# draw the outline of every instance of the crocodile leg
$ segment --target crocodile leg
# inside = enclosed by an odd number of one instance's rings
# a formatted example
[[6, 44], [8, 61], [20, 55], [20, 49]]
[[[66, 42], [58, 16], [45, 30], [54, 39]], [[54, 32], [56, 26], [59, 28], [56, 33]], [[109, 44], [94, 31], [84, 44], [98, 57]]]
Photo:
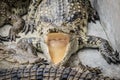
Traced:
[[[0, 27], [2, 27], [7, 24], [13, 25], [12, 26], [12, 27], [9, 32], [8, 38], [12, 41], [13, 39], [15, 42], [15, 38], [16, 38], [18, 33], [23, 29], [24, 24], [24, 20], [14, 12], [12, 12], [13, 6], [16, 7], [17, 6], [14, 6], [16, 4], [17, 0], [11, 0], [13, 1], [6, 0], [2, 0], [0, 4]], [[16, 8], [16, 13], [18, 11]], [[19, 7], [18, 9], [20, 10]]]
[[17, 34], [23, 29], [24, 25], [24, 20], [20, 17], [16, 15], [11, 15], [6, 19], [7, 23], [8, 23], [12, 25], [12, 28], [10, 28], [9, 34], [8, 38], [12, 41], [15, 41], [17, 37], [19, 37]]
[[15, 41], [17, 37], [18, 38], [20, 36], [17, 36], [19, 32], [23, 29], [24, 25], [24, 20], [19, 16], [12, 14], [14, 15], [9, 15], [11, 16], [7, 15], [9, 16], [5, 19], [5, 24], [9, 24], [13, 26], [10, 28], [8, 36], [4, 37], [0, 36], [0, 40], [3, 41], [9, 41], [10, 38], [11, 41]]
[[88, 0], [84, 2], [86, 4], [88, 13], [88, 22], [92, 22], [96, 23], [96, 20], [100, 20], [100, 18], [96, 10], [94, 9], [93, 8], [89, 0]]
[[[37, 43], [34, 41], [38, 40], [39, 42], [39, 39], [33, 37], [31, 38], [22, 38], [22, 39], [18, 41], [17, 46], [25, 51], [27, 51], [27, 52], [32, 54], [36, 56], [37, 56], [37, 52], [44, 53], [41, 51], [40, 44], [41, 43]], [[34, 44], [34, 42], [35, 42], [35, 43]]]
[[98, 13], [96, 12], [97, 11], [92, 8], [91, 8], [87, 11], [89, 12], [88, 17], [88, 22], [91, 22], [96, 23], [96, 20], [100, 20]]
[[84, 8], [86, 8], [88, 15], [88, 22], [92, 22], [96, 23], [96, 20], [100, 20], [100, 18], [97, 12], [92, 6], [90, 2], [90, 0], [81, 0], [82, 2], [82, 6], [83, 4]]
[[30, 31], [33, 33], [35, 29], [35, 13], [37, 9], [37, 8], [41, 2], [43, 0], [31, 0], [33, 1], [29, 8], [28, 13], [28, 14], [27, 18], [26, 23], [22, 32], [26, 32], [24, 33], [26, 34]]
[[91, 36], [87, 36], [85, 43], [85, 47], [94, 48], [98, 48], [100, 52], [104, 58], [109, 64], [113, 63], [116, 64], [120, 63], [119, 54], [118, 52], [113, 50], [113, 49], [108, 42], [108, 41], [99, 37]]

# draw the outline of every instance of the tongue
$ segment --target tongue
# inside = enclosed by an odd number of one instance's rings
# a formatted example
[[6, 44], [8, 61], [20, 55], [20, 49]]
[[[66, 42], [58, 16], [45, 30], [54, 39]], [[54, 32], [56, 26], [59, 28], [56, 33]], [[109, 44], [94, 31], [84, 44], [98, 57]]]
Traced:
[[62, 61], [65, 55], [65, 54], [67, 47], [67, 46], [69, 42], [69, 36], [67, 34], [59, 33], [50, 33], [49, 35], [48, 33], [47, 40], [48, 47], [49, 49], [49, 53], [53, 63], [56, 64], [57, 64]]

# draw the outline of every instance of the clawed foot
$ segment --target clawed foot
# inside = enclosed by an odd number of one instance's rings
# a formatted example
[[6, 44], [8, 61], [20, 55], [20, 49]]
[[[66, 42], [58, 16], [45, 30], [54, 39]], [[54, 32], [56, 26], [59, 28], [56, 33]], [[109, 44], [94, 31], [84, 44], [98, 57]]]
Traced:
[[11, 41], [16, 41], [16, 38], [20, 38], [21, 37], [17, 35], [17, 31], [15, 31], [12, 27], [9, 32], [8, 40], [9, 39]]
[[119, 54], [116, 50], [115, 52], [111, 53], [102, 54], [105, 59], [107, 62], [107, 63], [111, 64], [111, 63], [115, 64], [119, 64], [120, 62]]
[[96, 20], [100, 20], [98, 13], [94, 10], [93, 9], [92, 13], [89, 13], [88, 23], [89, 22], [97, 23], [96, 22]]
[[35, 24], [34, 20], [30, 20], [32, 21], [26, 21], [25, 25], [22, 32], [25, 32], [26, 35], [30, 30], [32, 34], [34, 31], [35, 29], [36, 31]]
[[35, 47], [33, 45], [31, 41], [25, 38], [23, 39], [21, 39], [17, 44], [19, 48], [23, 49], [23, 50], [28, 52], [29, 53], [34, 55], [37, 56], [37, 51]]

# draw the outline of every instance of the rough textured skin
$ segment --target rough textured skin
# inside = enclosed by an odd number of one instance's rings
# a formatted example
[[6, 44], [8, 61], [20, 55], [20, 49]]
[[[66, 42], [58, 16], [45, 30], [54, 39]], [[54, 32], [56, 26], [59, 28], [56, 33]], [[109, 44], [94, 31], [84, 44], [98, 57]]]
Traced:
[[[32, 10], [29, 11], [29, 16], [28, 14], [27, 20], [30, 26], [26, 29], [24, 29], [28, 31], [30, 30], [34, 30], [35, 26], [36, 28], [38, 27], [40, 28], [39, 32], [40, 34], [39, 38], [35, 45], [38, 45], [39, 51], [46, 53], [45, 51], [47, 48], [44, 50], [40, 48], [46, 48], [43, 46], [41, 46], [41, 42], [42, 43], [46, 45], [45, 41], [45, 37], [50, 33], [64, 33], [69, 35], [70, 37], [70, 42], [69, 42], [71, 45], [67, 54], [68, 54], [62, 63], [65, 63], [73, 53], [75, 53], [80, 49], [88, 47], [91, 48], [98, 48], [100, 52], [108, 63], [112, 63], [116, 64], [120, 63], [119, 54], [118, 52], [113, 50], [113, 48], [109, 45], [108, 41], [102, 38], [93, 36], [87, 35], [87, 30], [88, 22], [95, 22], [95, 20], [99, 20], [99, 17], [96, 11], [92, 8], [89, 0], [51, 0], [38, 0], [38, 2], [36, 1], [31, 7]], [[27, 44], [32, 44], [36, 43], [30, 37], [30, 41], [29, 39], [24, 39], [19, 42], [19, 44], [23, 44], [23, 43], [29, 46], [28, 48], [32, 49], [33, 45], [31, 47]], [[34, 52], [34, 47], [32, 52]], [[35, 43], [32, 43], [32, 41], [34, 42]], [[24, 46], [21, 47], [24, 48]], [[40, 3], [39, 5], [37, 4]], [[26, 49], [26, 46], [25, 47]]]
[[34, 66], [28, 68], [26, 67], [21, 68], [7, 69], [9, 70], [5, 69], [0, 70], [0, 80], [81, 80], [79, 79], [86, 80], [114, 80], [116, 79], [112, 79], [108, 77], [105, 77], [101, 75], [101, 71], [97, 68], [93, 68], [87, 67], [78, 69], [76, 68], [73, 69], [73, 68], [68, 67], [64, 68], [66, 67], [62, 67], [58, 66], [60, 67], [52, 66], [47, 64], [46, 61], [43, 60], [44, 63], [39, 64], [39, 67], [38, 65], [34, 65]]
[[[28, 12], [28, 8], [30, 4], [30, 1], [32, 0], [1, 0], [0, 3], [0, 27], [1, 27], [6, 24], [11, 24], [12, 26], [12, 27], [9, 32], [9, 33], [8, 37], [9, 36], [7, 39], [14, 40], [16, 39], [14, 38], [16, 38], [18, 33], [23, 29], [25, 21], [24, 23], [24, 20], [20, 17], [22, 16]], [[4, 41], [4, 39], [4, 38], [0, 36], [0, 40], [3, 41]], [[6, 37], [5, 39], [6, 41]]]
[[[95, 20], [99, 19], [99, 18], [96, 12], [91, 6], [89, 0], [37, 0], [30, 5], [31, 10], [30, 10], [26, 21], [28, 21], [27, 25], [24, 27], [23, 31], [27, 32], [26, 33], [30, 30], [33, 31], [36, 26], [36, 28], [38, 27], [40, 28], [39, 33], [40, 33], [40, 37], [36, 42], [35, 47], [34, 44], [34, 40], [36, 40], [35, 38], [25, 39], [25, 38], [19, 41], [18, 44], [21, 48], [26, 50], [28, 48], [32, 51], [30, 52], [34, 54], [34, 50], [38, 51], [36, 50], [43, 52], [44, 54], [47, 48], [41, 45], [41, 43], [46, 44], [45, 41], [45, 36], [49, 33], [64, 33], [69, 35], [70, 37], [70, 42], [68, 43], [71, 43], [70, 48], [68, 48], [69, 52], [68, 50], [67, 54], [61, 63], [62, 64], [66, 63], [66, 62], [72, 54], [77, 52], [78, 50], [86, 47], [99, 48], [99, 49], [101, 53], [108, 63], [112, 63], [116, 64], [120, 63], [119, 57], [119, 53], [116, 52], [112, 49], [107, 40], [103, 39], [98, 37], [92, 36], [87, 35], [87, 28], [88, 22], [95, 22]], [[40, 65], [40, 67], [35, 68], [35, 70], [34, 67], [29, 68], [17, 69], [15, 73], [14, 75], [14, 72], [15, 70], [10, 71], [10, 75], [7, 76], [11, 79], [12, 78], [14, 79], [19, 78], [17, 79], [21, 78], [21, 75], [23, 79], [27, 78], [28, 80], [31, 78], [41, 80], [45, 79], [48, 80], [49, 78], [53, 78], [52, 80], [56, 80], [55, 78], [58, 78], [58, 80], [67, 80], [67, 78], [73, 80], [77, 80], [73, 78], [81, 79], [79, 78], [81, 78], [86, 80], [87, 78], [91, 80], [92, 79], [97, 80], [106, 79], [108, 78], [101, 77], [98, 73], [89, 71], [89, 69], [80, 71], [75, 70], [75, 74], [73, 69], [67, 68], [59, 69], [59, 67], [55, 68], [54, 67], [52, 71], [52, 67], [47, 65]], [[6, 79], [7, 75], [6, 71], [3, 70], [0, 72], [1, 78]], [[63, 72], [61, 74], [57, 73], [57, 71]], [[32, 72], [32, 68], [34, 69], [33, 71]], [[20, 73], [19, 75], [19, 71], [20, 69]], [[110, 80], [109, 77], [108, 80]], [[23, 44], [25, 45], [20, 45]], [[36, 47], [37, 49], [34, 48]], [[44, 48], [46, 49], [41, 49]], [[9, 74], [9, 70], [8, 73]], [[31, 76], [32, 74], [32, 78]]]

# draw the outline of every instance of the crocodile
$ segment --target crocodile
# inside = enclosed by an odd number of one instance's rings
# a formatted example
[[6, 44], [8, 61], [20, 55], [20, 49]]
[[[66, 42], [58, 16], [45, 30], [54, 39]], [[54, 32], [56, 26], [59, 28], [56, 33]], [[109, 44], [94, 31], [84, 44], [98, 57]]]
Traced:
[[[92, 22], [91, 21], [95, 23], [95, 20], [99, 20], [99, 17], [96, 11], [92, 7], [89, 0], [33, 0], [32, 4], [29, 6], [30, 10], [28, 12], [27, 18], [26, 20], [27, 22], [25, 26], [22, 26], [23, 29], [27, 34], [29, 30], [33, 32], [35, 28], [39, 28], [38, 32], [39, 32], [40, 37], [39, 35], [36, 40], [36, 38], [27, 38], [29, 39], [24, 38], [20, 40], [17, 44], [19, 47], [26, 50], [27, 49], [36, 54], [36, 50], [44, 53], [49, 61], [52, 63], [57, 64], [61, 66], [65, 64], [72, 54], [77, 53], [80, 49], [88, 47], [93, 48], [98, 48], [102, 55], [109, 64], [113, 63], [116, 64], [120, 63], [119, 57], [119, 53], [118, 52], [113, 50], [113, 49], [108, 42], [108, 41], [102, 38], [93, 36], [87, 35], [87, 30], [88, 22]], [[63, 66], [61, 71], [61, 67], [54, 67], [49, 65], [45, 65], [41, 64], [43, 65], [33, 67], [20, 69], [21, 68], [16, 69], [14, 68], [10, 70], [5, 69], [1, 69], [0, 72], [0, 78], [4, 80], [9, 79], [15, 80], [18, 79], [25, 79], [30, 80], [31, 78], [41, 80], [45, 79], [50, 80], [48, 79], [55, 80], [68, 80], [66, 79], [73, 80], [81, 79], [86, 80], [90, 80], [94, 79], [98, 80], [105, 79], [110, 80], [114, 80], [107, 77], [103, 77], [98, 73], [91, 71], [91, 68], [86, 68], [81, 71], [75, 70], [71, 68], [64, 68]], [[23, 22], [21, 20], [18, 24]], [[20, 28], [17, 30], [20, 30], [21, 26]], [[60, 71], [61, 73], [58, 72]]]
[[23, 18], [21, 17], [24, 16], [29, 11], [29, 7], [31, 3], [35, 3], [31, 0], [0, 0], [0, 28], [7, 24], [10, 24], [12, 26], [9, 31], [9, 35], [6, 37], [5, 35], [4, 38], [1, 34], [0, 38], [0, 42], [3, 41], [9, 41], [9, 39], [12, 40], [16, 41], [15, 40], [18, 36], [19, 38], [18, 34], [21, 30], [22, 31], [25, 25], [25, 22]]
[[100, 37], [93, 36], [91, 35], [87, 35], [88, 23], [91, 22], [96, 22], [96, 20], [100, 20], [99, 16], [97, 12], [91, 5], [90, 1], [88, 0], [42, 0], [40, 4], [38, 5], [39, 0], [37, 1], [32, 5], [31, 4], [31, 9], [28, 14], [27, 17], [26, 21], [28, 21], [29, 26], [25, 27], [24, 30], [34, 30], [34, 28], [36, 28], [39, 35], [35, 38], [24, 38], [19, 41], [18, 44], [22, 49], [30, 48], [28, 49], [32, 51], [31, 52], [41, 51], [40, 52], [44, 53], [50, 63], [58, 64], [63, 65], [65, 64], [72, 54], [77, 53], [80, 49], [85, 48], [97, 48], [100, 52], [103, 57], [109, 64], [113, 63], [114, 64], [119, 64], [120, 62], [119, 53], [113, 49], [107, 40]]
[[0, 80], [116, 80], [108, 77], [106, 77], [102, 75], [100, 70], [97, 68], [92, 68], [87, 66], [82, 68], [77, 68], [65, 67], [61, 66], [57, 67], [59, 66], [54, 66], [47, 64], [47, 61], [43, 59], [40, 60], [44, 61], [39, 64], [29, 67], [18, 67], [11, 69], [1, 69], [0, 72]]

